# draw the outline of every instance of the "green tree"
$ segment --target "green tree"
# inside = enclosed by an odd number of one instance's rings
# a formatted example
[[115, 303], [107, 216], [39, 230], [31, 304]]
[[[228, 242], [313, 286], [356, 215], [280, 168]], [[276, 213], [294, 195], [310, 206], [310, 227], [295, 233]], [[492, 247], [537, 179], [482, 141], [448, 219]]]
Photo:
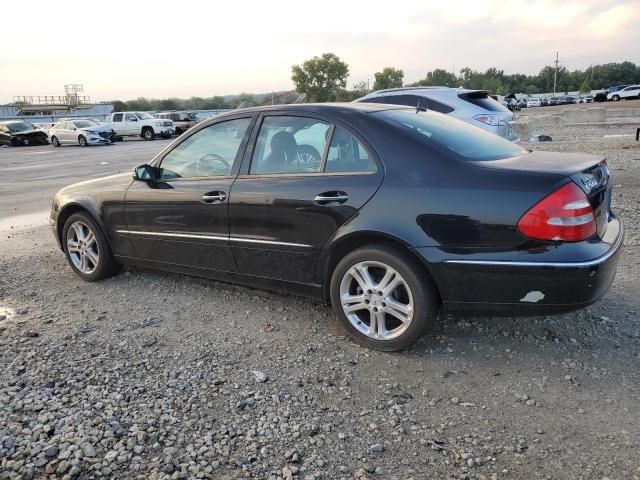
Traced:
[[127, 105], [125, 102], [118, 100], [113, 100], [113, 101], [109, 103], [112, 103], [114, 108], [113, 111], [116, 112], [122, 112], [127, 110]]
[[404, 73], [403, 70], [390, 67], [386, 67], [380, 72], [375, 72], [375, 79], [373, 87], [373, 90], [379, 90], [393, 88], [398, 88], [403, 86]]
[[456, 76], [452, 73], [448, 72], [443, 69], [436, 69], [427, 73], [425, 78], [417, 82], [412, 86], [446, 86], [453, 87], [457, 86], [458, 80]]
[[302, 93], [306, 93], [308, 101], [315, 102], [325, 102], [332, 98], [335, 94], [337, 89], [346, 87], [346, 80], [349, 74], [349, 66], [333, 53], [324, 53], [319, 57], [315, 56], [311, 59], [307, 60], [301, 65], [296, 65], [292, 66], [292, 79], [298, 92]]

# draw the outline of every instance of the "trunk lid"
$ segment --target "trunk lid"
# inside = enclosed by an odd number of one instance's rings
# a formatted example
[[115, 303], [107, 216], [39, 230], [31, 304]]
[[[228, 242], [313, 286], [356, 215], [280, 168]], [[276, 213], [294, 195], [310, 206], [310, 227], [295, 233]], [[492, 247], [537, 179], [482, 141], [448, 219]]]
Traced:
[[612, 194], [610, 182], [610, 173], [604, 158], [596, 155], [576, 153], [534, 151], [520, 156], [505, 159], [475, 162], [478, 166], [495, 169], [519, 171], [567, 177], [577, 184], [586, 194], [593, 208], [597, 229], [598, 236], [602, 237], [605, 233], [611, 211], [611, 198]]

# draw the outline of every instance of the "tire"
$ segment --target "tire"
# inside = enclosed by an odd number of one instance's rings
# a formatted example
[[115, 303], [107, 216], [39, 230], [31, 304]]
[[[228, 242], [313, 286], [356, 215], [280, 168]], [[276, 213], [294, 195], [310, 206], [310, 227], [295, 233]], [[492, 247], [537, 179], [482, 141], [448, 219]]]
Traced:
[[78, 142], [80, 146], [85, 147], [89, 146], [88, 145], [88, 143], [86, 139], [83, 135], [80, 135], [78, 138]]
[[54, 135], [51, 139], [51, 142], [54, 147], [60, 147], [61, 145], [57, 137], [55, 136]]
[[620, 101], [620, 96], [618, 95], [614, 95], [613, 97], [612, 95], [612, 100], [618, 102], [616, 101]]
[[[436, 286], [422, 266], [406, 252], [398, 248], [382, 244], [373, 244], [354, 250], [342, 259], [335, 268], [331, 278], [330, 291], [331, 302], [340, 324], [354, 340], [361, 345], [380, 351], [397, 351], [407, 348], [433, 327], [439, 311], [440, 303]], [[375, 289], [384, 282], [386, 273], [392, 281], [388, 285], [393, 288], [384, 294]], [[356, 268], [368, 271], [371, 281], [368, 289], [362, 288], [366, 276], [357, 273]], [[402, 307], [410, 313], [401, 314], [406, 320], [401, 322], [396, 316], [400, 311], [397, 307]], [[371, 330], [371, 318], [376, 319], [376, 325], [384, 324], [384, 329], [375, 328]], [[346, 296], [359, 296], [363, 301], [356, 299], [345, 300]], [[353, 309], [347, 314], [343, 303]], [[397, 286], [393, 287], [394, 280], [399, 280]]]
[[155, 134], [152, 128], [148, 127], [144, 127], [142, 131], [142, 138], [148, 141], [154, 140], [155, 138]]
[[[119, 271], [120, 266], [114, 258], [107, 240], [102, 230], [89, 214], [81, 211], [70, 216], [65, 222], [62, 234], [62, 243], [67, 260], [73, 271], [84, 280], [92, 282], [113, 276]], [[94, 240], [81, 240], [85, 238]]]
[[181, 128], [176, 128], [175, 130], [175, 134], [176, 136], [180, 136], [183, 132]]
[[162, 133], [161, 137], [164, 139], [169, 139], [171, 138], [171, 134], [167, 133]]

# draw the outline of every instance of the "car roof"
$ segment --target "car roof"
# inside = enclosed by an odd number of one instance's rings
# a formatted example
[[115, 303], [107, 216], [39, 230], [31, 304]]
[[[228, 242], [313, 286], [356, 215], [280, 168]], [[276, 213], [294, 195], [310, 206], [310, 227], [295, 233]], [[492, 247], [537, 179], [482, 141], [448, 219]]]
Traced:
[[385, 110], [403, 109], [412, 108], [407, 106], [386, 104], [366, 103], [338, 102], [333, 103], [318, 103], [296, 104], [291, 104], [271, 105], [232, 110], [230, 113], [239, 112], [263, 112], [287, 110], [290, 111], [297, 111], [309, 113], [333, 113], [359, 111], [365, 113], [370, 113]]

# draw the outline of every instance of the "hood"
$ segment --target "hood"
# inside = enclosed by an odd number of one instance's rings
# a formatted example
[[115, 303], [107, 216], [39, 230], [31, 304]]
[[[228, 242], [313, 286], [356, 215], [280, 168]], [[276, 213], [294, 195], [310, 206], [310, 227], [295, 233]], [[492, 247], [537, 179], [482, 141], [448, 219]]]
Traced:
[[57, 196], [62, 196], [62, 197], [74, 194], [94, 194], [98, 191], [110, 191], [122, 189], [123, 193], [126, 187], [131, 184], [133, 180], [131, 172], [125, 172], [103, 177], [87, 180], [70, 185], [58, 191]]
[[100, 132], [109, 132], [113, 130], [111, 126], [109, 125], [95, 125], [97, 126], [81, 128], [81, 130], [85, 131]]
[[31, 130], [26, 130], [18, 132], [11, 132], [11, 135], [17, 136], [22, 135], [35, 135], [33, 134], [40, 135], [44, 135], [43, 131], [39, 129], [29, 129]]

